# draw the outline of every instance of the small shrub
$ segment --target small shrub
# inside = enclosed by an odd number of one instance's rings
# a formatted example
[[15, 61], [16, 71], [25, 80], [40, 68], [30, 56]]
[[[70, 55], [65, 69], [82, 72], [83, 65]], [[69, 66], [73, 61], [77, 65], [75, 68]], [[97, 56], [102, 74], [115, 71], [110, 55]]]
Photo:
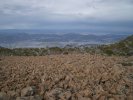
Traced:
[[133, 63], [129, 62], [125, 62], [121, 63], [123, 66], [133, 66]]
[[113, 55], [114, 54], [112, 50], [107, 50], [104, 52], [108, 55]]

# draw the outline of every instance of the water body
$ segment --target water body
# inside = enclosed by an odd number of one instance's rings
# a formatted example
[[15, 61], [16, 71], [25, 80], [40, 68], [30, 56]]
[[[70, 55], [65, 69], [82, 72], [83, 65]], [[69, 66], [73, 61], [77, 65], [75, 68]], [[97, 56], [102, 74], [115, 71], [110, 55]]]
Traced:
[[99, 45], [104, 44], [106, 43], [92, 41], [90, 42], [70, 42], [72, 41], [68, 42], [43, 42], [29, 41], [20, 41], [22, 42], [12, 43], [0, 43], [0, 46], [10, 48], [39, 48], [54, 47], [65, 47], [67, 45], [77, 46], [84, 45], [89, 45], [87, 46], [92, 45], [94, 44], [94, 45], [98, 44]]

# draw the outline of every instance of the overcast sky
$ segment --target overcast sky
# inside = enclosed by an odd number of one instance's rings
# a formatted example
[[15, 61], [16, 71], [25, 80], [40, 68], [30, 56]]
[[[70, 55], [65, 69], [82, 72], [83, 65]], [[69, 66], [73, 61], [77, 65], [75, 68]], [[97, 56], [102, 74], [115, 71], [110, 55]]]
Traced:
[[123, 32], [128, 33], [133, 33], [133, 0], [0, 0], [0, 29], [58, 29], [79, 30], [86, 30], [89, 32], [98, 32], [119, 33]]

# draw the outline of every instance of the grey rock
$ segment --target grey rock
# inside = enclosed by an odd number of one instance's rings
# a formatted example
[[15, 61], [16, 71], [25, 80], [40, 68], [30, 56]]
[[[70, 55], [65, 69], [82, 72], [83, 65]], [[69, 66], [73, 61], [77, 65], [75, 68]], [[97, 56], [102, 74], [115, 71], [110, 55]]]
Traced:
[[58, 96], [64, 91], [60, 88], [56, 88], [46, 93], [46, 100], [55, 100], [60, 97]]
[[29, 97], [17, 97], [16, 100], [30, 100]]
[[42, 96], [36, 95], [34, 96], [30, 96], [30, 100], [42, 100], [44, 98]]
[[4, 92], [0, 92], [0, 100], [9, 100], [9, 96]]
[[22, 97], [29, 96], [33, 96], [35, 94], [36, 90], [37, 89], [33, 86], [31, 87], [27, 87], [21, 90], [21, 95]]
[[17, 97], [16, 100], [42, 100], [43, 98], [41, 96], [37, 95], [33, 96], [23, 97]]
[[72, 95], [70, 91], [66, 91], [66, 92], [60, 94], [59, 97], [61, 100], [69, 100], [70, 99]]

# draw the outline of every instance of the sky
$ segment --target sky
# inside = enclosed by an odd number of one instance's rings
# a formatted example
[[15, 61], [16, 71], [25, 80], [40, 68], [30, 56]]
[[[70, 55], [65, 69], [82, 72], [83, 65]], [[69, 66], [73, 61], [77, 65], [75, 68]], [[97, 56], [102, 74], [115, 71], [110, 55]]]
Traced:
[[86, 30], [87, 32], [91, 32], [98, 33], [96, 32], [103, 33], [133, 33], [133, 0], [0, 0], [0, 29], [48, 29], [63, 30], [61, 29], [68, 30]]

